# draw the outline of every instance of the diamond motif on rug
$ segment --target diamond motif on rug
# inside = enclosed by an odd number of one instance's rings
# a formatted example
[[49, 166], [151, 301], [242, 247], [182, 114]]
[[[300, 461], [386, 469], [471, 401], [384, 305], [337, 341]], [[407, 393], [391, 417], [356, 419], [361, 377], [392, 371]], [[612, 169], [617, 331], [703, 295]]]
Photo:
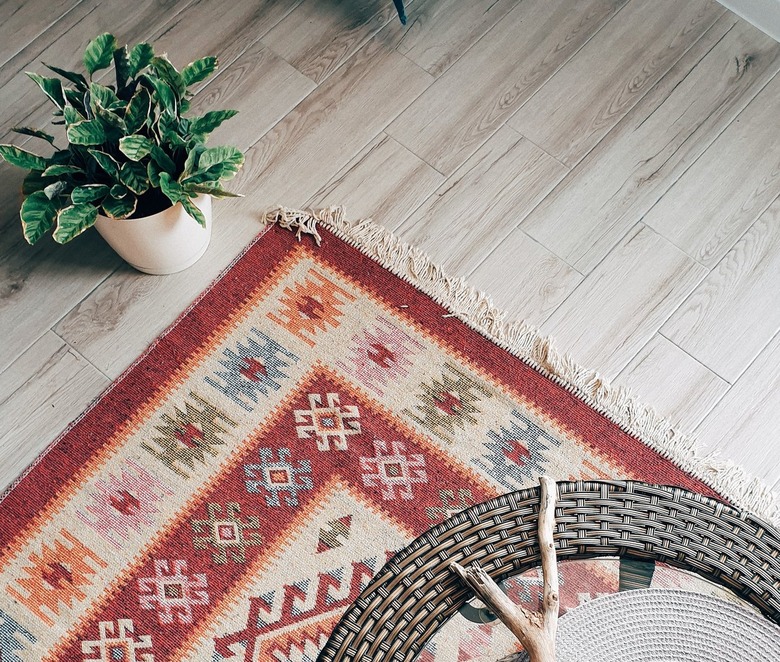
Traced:
[[381, 397], [389, 385], [400, 378], [408, 375], [413, 364], [412, 360], [415, 354], [422, 349], [422, 345], [383, 316], [378, 316], [373, 324], [352, 337], [346, 360], [336, 362], [337, 366], [353, 376], [363, 385]]
[[214, 376], [205, 377], [205, 381], [247, 411], [252, 411], [259, 401], [259, 395], [267, 396], [270, 390], [278, 391], [283, 381], [289, 377], [285, 370], [301, 359], [276, 341], [256, 328], [252, 328], [250, 337], [236, 343], [235, 350], [228, 348], [223, 351], [223, 357], [219, 362], [221, 369], [215, 371]]
[[151, 442], [142, 442], [141, 447], [178, 475], [188, 478], [197, 464], [208, 465], [208, 456], [217, 456], [216, 446], [225, 445], [225, 436], [230, 428], [234, 428], [238, 425], [224, 413], [192, 391], [183, 409], [174, 405], [171, 413], [163, 413], [162, 424], [156, 426], [156, 434]]
[[441, 439], [450, 444], [454, 441], [455, 430], [464, 430], [477, 424], [477, 416], [482, 412], [478, 406], [481, 401], [492, 397], [492, 393], [486, 387], [470, 377], [457, 367], [450, 363], [445, 363], [440, 378], [421, 385], [421, 391], [417, 396], [419, 402], [413, 411], [403, 410], [410, 418]]
[[268, 318], [311, 346], [315, 346], [317, 336], [329, 328], [337, 329], [344, 314], [342, 308], [346, 303], [354, 301], [355, 297], [317, 270], [311, 269], [303, 279], [286, 288], [280, 300], [281, 308], [267, 314]]

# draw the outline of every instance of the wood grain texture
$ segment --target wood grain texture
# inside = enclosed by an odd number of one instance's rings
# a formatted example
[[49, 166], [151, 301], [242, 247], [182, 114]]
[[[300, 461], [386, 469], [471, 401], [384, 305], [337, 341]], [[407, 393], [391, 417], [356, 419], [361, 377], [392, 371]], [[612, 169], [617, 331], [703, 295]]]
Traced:
[[655, 334], [620, 373], [615, 381], [619, 385], [627, 387], [644, 402], [649, 403], [661, 414], [669, 418], [685, 430], [693, 430], [726, 392], [730, 385], [709, 369], [660, 334]]
[[211, 145], [231, 144], [245, 150], [280, 120], [315, 88], [315, 84], [266, 47], [261, 41], [253, 44], [217, 76], [209, 81], [205, 87], [198, 92], [193, 100], [192, 115], [198, 115], [217, 108], [228, 108], [238, 110], [239, 115], [219, 127], [208, 139]]
[[702, 153], [780, 68], [780, 45], [748, 24], [727, 14], [714, 25], [608, 135], [528, 217], [523, 224], [524, 231], [584, 273], [589, 273]]
[[780, 282], [780, 197], [745, 234], [664, 325], [661, 332], [690, 354], [728, 381], [733, 383], [755, 358], [780, 328], [780, 297], [778, 293]]
[[780, 134], [780, 76], [776, 75], [649, 212], [644, 221], [703, 264], [713, 268], [744, 232], [780, 193], [780, 150], [777, 139]]
[[259, 214], [275, 204], [283, 203], [289, 206], [301, 206], [346, 165], [431, 83], [432, 77], [398, 53], [386, 49], [376, 40], [372, 40], [290, 112], [249, 150], [240, 183], [253, 191], [253, 197], [242, 200], [238, 208], [243, 212]]
[[391, 138], [383, 133], [376, 138], [335, 176], [306, 202], [306, 207], [317, 208], [344, 205], [350, 219], [370, 218], [391, 229], [395, 228], [415, 210], [444, 180], [443, 176]]
[[469, 282], [475, 287], [489, 294], [496, 305], [514, 317], [539, 327], [559, 305], [570, 295], [583, 279], [581, 275], [559, 258], [518, 229], [514, 229], [479, 265], [469, 276]]
[[473, 0], [465, 4], [461, 0], [416, 0], [409, 13], [409, 24], [398, 44], [397, 49], [407, 57], [434, 76], [439, 76], [472, 45], [500, 20], [516, 5], [518, 0]]
[[93, 230], [70, 244], [61, 247], [47, 237], [34, 246], [29, 246], [24, 240], [19, 219], [21, 181], [24, 173], [19, 169], [0, 163], [0, 234], [0, 352], [0, 372], [9, 365], [117, 267], [121, 261]]
[[554, 312], [542, 327], [543, 332], [555, 338], [559, 347], [567, 349], [578, 363], [593, 368], [609, 379], [618, 374], [657, 331], [675, 309], [705, 276], [708, 271], [655, 232], [640, 223], [633, 229], [598, 267], [586, 277], [573, 293]]
[[[398, 21], [396, 11], [391, 3], [372, 0], [333, 0], [329, 2], [318, 0], [303, 0], [290, 14], [264, 37], [265, 43], [302, 73], [317, 83], [322, 82], [368, 40], [375, 33], [391, 21]], [[400, 30], [400, 24], [392, 28]]]
[[697, 0], [686, 2], [649, 3], [642, 0], [632, 0], [582, 48], [575, 58], [566, 63], [507, 123], [568, 166], [573, 167], [637, 102], [712, 25], [726, 10], [714, 0]]
[[763, 478], [776, 489], [780, 488], [780, 446], [777, 442], [777, 414], [780, 410], [780, 333], [771, 341], [754, 362], [713, 409], [696, 431], [699, 438], [706, 447], [739, 464], [752, 474]]
[[44, 450], [48, 444], [108, 386], [109, 380], [53, 333], [49, 331], [16, 360], [12, 365], [0, 374], [0, 420], [4, 421], [0, 434], [0, 492]]
[[562, 165], [507, 126], [501, 128], [470, 158], [411, 216], [396, 230], [401, 238], [422, 248], [450, 271], [459, 275], [467, 275], [521, 222], [528, 210], [533, 208], [563, 177], [567, 171]]
[[567, 0], [527, 0], [522, 2], [473, 46], [390, 126], [388, 133], [443, 174], [450, 175], [470, 156], [582, 46], [621, 7], [622, 1], [588, 0], [578, 3], [578, 11], [574, 12]]
[[177, 15], [156, 30], [151, 38], [156, 50], [168, 53], [174, 64], [180, 68], [192, 61], [206, 55], [214, 55], [218, 57], [220, 68], [224, 69], [247, 49], [276, 25], [299, 4], [301, 0], [255, 0], [251, 2], [216, 2], [212, 0], [195, 0], [182, 9]]
[[[79, 0], [38, 0], [31, 2], [27, 0], [13, 0], [3, 4], [0, 10], [2, 18], [2, 26], [0, 30], [0, 65], [4, 65], [15, 56], [25, 49], [42, 34], [49, 31], [60, 19], [78, 4]], [[3, 76], [12, 69], [3, 67]]]

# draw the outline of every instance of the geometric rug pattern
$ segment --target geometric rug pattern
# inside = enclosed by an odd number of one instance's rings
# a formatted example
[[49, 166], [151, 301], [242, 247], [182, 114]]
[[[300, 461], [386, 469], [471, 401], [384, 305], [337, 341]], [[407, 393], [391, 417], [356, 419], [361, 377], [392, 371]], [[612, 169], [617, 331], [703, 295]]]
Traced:
[[[1, 661], [156, 662], [195, 660], [206, 662], [312, 662], [343, 612], [397, 549], [459, 510], [502, 493], [536, 484], [541, 473], [557, 479], [634, 479], [678, 485], [713, 496], [718, 495], [565, 390], [461, 322], [434, 301], [323, 228], [321, 246], [273, 225], [27, 472], [0, 502], [0, 657]], [[501, 627], [454, 617], [420, 655], [423, 661], [495, 659], [517, 647]], [[617, 565], [604, 562], [562, 564], [562, 605], [565, 610], [592, 596], [617, 590]], [[507, 588], [512, 598], [532, 606], [539, 594], [540, 578], [533, 574], [512, 580]], [[690, 588], [698, 580], [659, 570], [657, 581]]]

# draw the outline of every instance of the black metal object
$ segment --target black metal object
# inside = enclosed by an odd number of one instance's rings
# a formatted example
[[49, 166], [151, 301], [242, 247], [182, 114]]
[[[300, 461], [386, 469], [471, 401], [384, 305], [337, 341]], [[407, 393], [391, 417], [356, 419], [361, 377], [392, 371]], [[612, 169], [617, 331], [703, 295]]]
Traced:
[[407, 17], [405, 11], [404, 4], [403, 0], [394, 0], [395, 6], [398, 12], [399, 18], [402, 24], [405, 25], [407, 24]]

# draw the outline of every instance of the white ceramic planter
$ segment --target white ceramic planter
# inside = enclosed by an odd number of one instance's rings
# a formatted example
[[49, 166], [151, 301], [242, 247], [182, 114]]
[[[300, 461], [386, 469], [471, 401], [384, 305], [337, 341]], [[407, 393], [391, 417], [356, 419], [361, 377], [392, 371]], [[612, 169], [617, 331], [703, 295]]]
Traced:
[[205, 228], [187, 214], [180, 203], [157, 214], [139, 218], [118, 220], [99, 215], [95, 224], [96, 229], [111, 247], [134, 268], [145, 273], [159, 275], [179, 272], [194, 264], [205, 252], [210, 242], [212, 218], [212, 200], [210, 195], [200, 195], [193, 201], [207, 219]]

